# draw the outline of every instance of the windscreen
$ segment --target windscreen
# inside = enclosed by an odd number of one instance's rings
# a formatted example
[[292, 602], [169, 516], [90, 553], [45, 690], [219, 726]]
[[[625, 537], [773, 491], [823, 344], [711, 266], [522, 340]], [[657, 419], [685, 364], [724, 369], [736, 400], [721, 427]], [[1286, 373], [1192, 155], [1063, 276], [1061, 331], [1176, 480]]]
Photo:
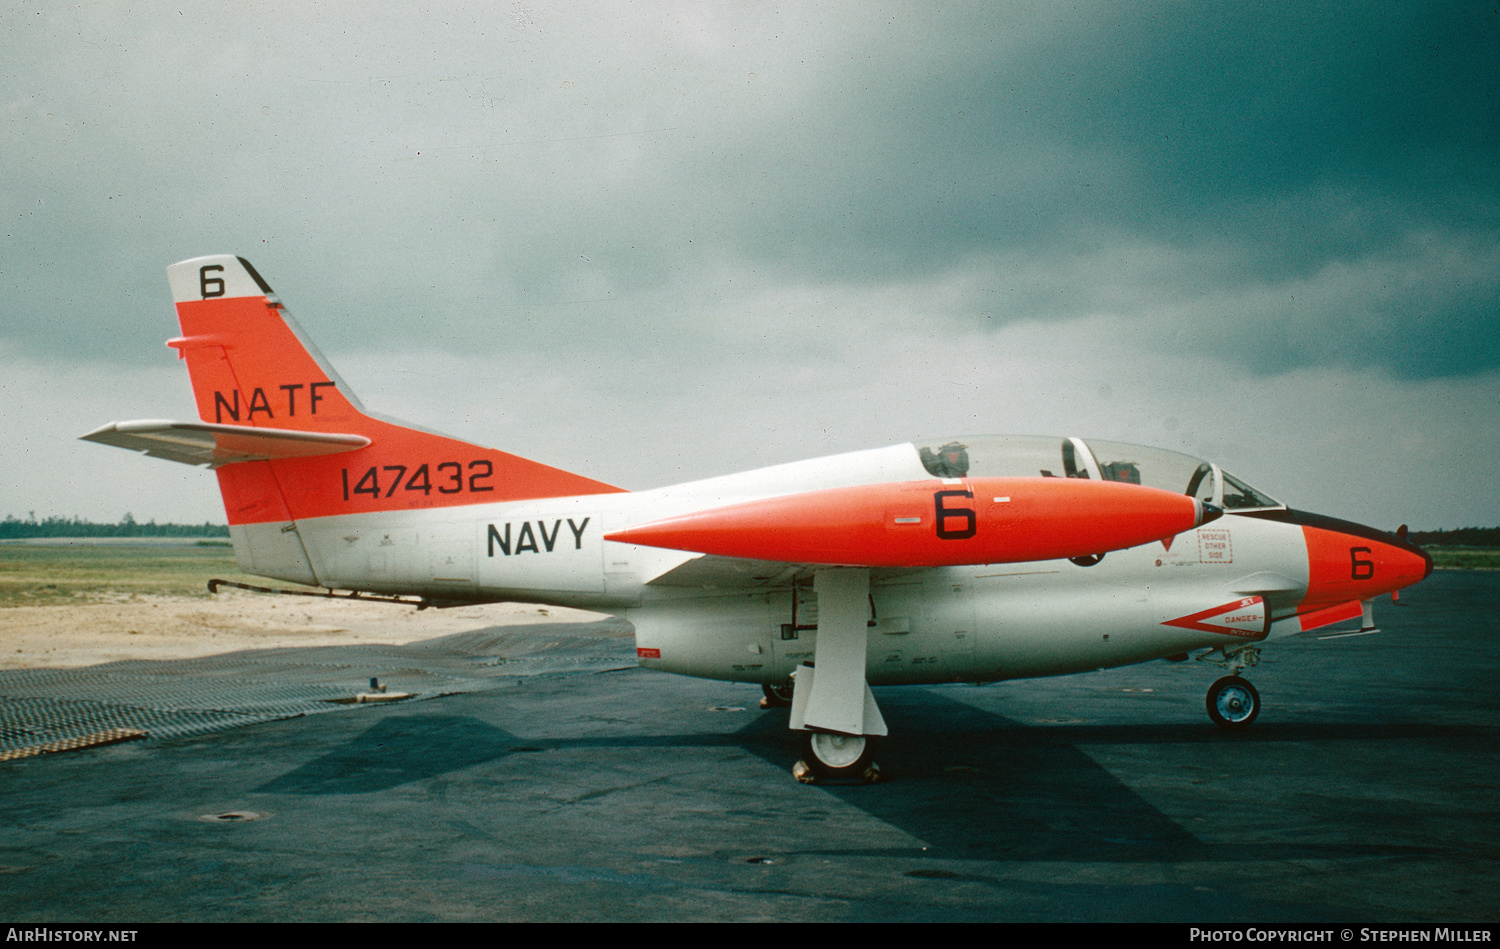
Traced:
[[1222, 506], [1227, 510], [1241, 510], [1272, 507], [1284, 507], [1281, 503], [1226, 472], [1224, 476], [1225, 483]]
[[[1021, 436], [961, 436], [916, 442], [923, 465], [935, 477], [1057, 477], [1092, 478], [1154, 487], [1216, 503], [1217, 483], [1215, 467], [1203, 459], [1169, 450], [1103, 440], [1081, 441], [1064, 437], [1027, 435]], [[1224, 474], [1222, 505], [1231, 510], [1283, 507], [1279, 502], [1231, 475]]]

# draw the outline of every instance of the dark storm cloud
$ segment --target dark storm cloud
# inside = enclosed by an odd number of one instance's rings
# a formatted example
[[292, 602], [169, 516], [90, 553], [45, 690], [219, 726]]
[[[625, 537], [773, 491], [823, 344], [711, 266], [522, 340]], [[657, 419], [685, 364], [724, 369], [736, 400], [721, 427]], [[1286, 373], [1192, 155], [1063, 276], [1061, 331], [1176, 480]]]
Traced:
[[[1237, 346], [1263, 372], [1312, 363], [1374, 362], [1405, 376], [1468, 374], [1500, 365], [1500, 195], [1494, 170], [1500, 155], [1500, 10], [1475, 2], [1405, 8], [1285, 5], [1110, 7], [1038, 29], [1018, 48], [1014, 10], [990, 10], [984, 23], [938, 14], [922, 25], [943, 32], [948, 54], [883, 59], [879, 68], [824, 84], [828, 105], [798, 123], [799, 154], [817, 173], [793, 175], [791, 154], [774, 163], [788, 179], [783, 190], [753, 189], [762, 218], [757, 254], [856, 279], [939, 270], [966, 256], [998, 257], [997, 277], [1024, 260], [1096, 260], [1092, 273], [1036, 267], [1008, 306], [983, 314], [1008, 319], [1063, 319], [1117, 305], [1122, 285], [1141, 275], [1109, 269], [1117, 248], [1147, 245], [1183, 264], [1153, 268], [1137, 322], [1148, 332], [1162, 309], [1205, 324], [1189, 338], [1199, 347]], [[1200, 297], [1206, 309], [1194, 315], [1184, 305]]]
[[5, 339], [27, 351], [154, 359], [171, 324], [160, 268], [179, 257], [227, 250], [251, 257], [297, 312], [316, 315], [329, 350], [421, 344], [450, 350], [715, 348], [743, 327], [713, 320], [784, 288], [804, 301], [800, 341], [856, 336], [883, 314], [847, 305], [942, 285], [959, 287], [930, 318], [986, 326], [1116, 316], [1126, 331], [1185, 356], [1230, 351], [1263, 374], [1309, 365], [1376, 365], [1402, 377], [1463, 376], [1500, 366], [1500, 201], [1493, 171], [1500, 148], [1500, 14], [1490, 2], [1362, 6], [1143, 4], [749, 8], [595, 8], [536, 3], [414, 21], [379, 4], [272, 15], [247, 7], [189, 19], [168, 8], [37, 11], [4, 24], [16, 94], [4, 103]]

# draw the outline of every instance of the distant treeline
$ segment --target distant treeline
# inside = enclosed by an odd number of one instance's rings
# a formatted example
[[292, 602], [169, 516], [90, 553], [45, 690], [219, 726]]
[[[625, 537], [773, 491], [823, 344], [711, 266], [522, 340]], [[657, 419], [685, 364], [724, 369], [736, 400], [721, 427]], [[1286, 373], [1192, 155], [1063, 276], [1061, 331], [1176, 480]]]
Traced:
[[1407, 539], [1420, 546], [1453, 546], [1500, 547], [1500, 527], [1485, 528], [1471, 527], [1462, 529], [1430, 531], [1411, 531]]
[[93, 537], [229, 537], [228, 527], [207, 522], [200, 524], [158, 524], [153, 520], [148, 523], [139, 523], [127, 512], [118, 524], [94, 523], [75, 518], [50, 517], [39, 521], [33, 512], [25, 521], [9, 514], [0, 525], [0, 539]]
[[[77, 518], [50, 517], [38, 521], [33, 512], [25, 521], [9, 514], [0, 525], [0, 539], [94, 537], [229, 537], [228, 526], [205, 522], [201, 524], [138, 523], [129, 512], [116, 524], [88, 522]], [[1407, 539], [1420, 546], [1500, 547], [1500, 527], [1482, 528], [1470, 527], [1455, 530], [1411, 531]]]

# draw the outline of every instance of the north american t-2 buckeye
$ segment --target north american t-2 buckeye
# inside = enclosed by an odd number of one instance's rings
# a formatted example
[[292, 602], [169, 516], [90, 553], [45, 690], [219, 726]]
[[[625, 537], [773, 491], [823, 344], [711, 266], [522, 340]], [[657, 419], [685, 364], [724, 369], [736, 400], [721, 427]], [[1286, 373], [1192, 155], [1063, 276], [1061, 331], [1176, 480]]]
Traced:
[[790, 703], [790, 727], [802, 733], [805, 773], [824, 778], [871, 777], [874, 744], [888, 730], [870, 686], [967, 682], [1061, 675], [1160, 659], [1206, 658], [1228, 670], [1206, 693], [1208, 717], [1223, 728], [1246, 728], [1261, 712], [1258, 692], [1239, 672], [1256, 663], [1264, 642], [1352, 621], [1373, 629], [1371, 601], [1427, 577], [1433, 561], [1402, 536], [1289, 508], [1211, 462], [1168, 450], [1077, 437], [959, 436], [846, 453], [633, 493], [583, 476], [368, 413], [318, 352], [261, 276], [241, 257], [222, 255], [188, 259], [167, 268], [182, 335], [167, 342], [187, 364], [200, 420], [114, 422], [82, 437], [181, 462], [211, 465], [217, 476], [240, 569], [339, 595], [385, 595], [429, 607], [510, 601], [588, 608], [625, 617], [634, 625], [638, 660], [647, 669], [762, 685], [768, 703]]

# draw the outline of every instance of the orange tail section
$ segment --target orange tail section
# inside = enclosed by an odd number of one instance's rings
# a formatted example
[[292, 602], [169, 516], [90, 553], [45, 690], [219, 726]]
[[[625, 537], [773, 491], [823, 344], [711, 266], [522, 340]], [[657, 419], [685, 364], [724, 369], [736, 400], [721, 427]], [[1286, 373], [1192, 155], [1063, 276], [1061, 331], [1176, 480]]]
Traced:
[[167, 269], [183, 336], [168, 342], [186, 360], [201, 420], [223, 435], [220, 427], [280, 432], [250, 443], [285, 443], [300, 433], [369, 439], [364, 447], [305, 457], [268, 449], [261, 460], [232, 462], [216, 468], [230, 525], [260, 524], [348, 514], [450, 507], [524, 499], [616, 492], [622, 489], [512, 455], [366, 414], [362, 406], [307, 339], [254, 268], [240, 257], [222, 255], [183, 260]]

